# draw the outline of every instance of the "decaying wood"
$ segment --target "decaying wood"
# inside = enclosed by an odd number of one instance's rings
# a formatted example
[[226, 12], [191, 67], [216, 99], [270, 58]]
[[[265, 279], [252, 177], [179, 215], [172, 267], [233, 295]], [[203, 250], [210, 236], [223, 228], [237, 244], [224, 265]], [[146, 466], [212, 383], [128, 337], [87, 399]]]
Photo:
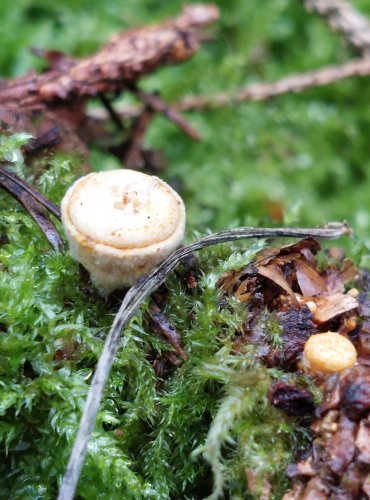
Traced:
[[[115, 94], [129, 89], [142, 77], [164, 65], [180, 63], [188, 59], [198, 50], [204, 38], [201, 30], [217, 19], [218, 11], [216, 7], [211, 5], [194, 4], [186, 6], [178, 17], [156, 25], [131, 29], [114, 37], [95, 54], [86, 58], [76, 59], [56, 51], [41, 51], [37, 53], [48, 60], [50, 67], [41, 74], [31, 73], [0, 85], [0, 129], [25, 130], [38, 136], [38, 127], [33, 123], [38, 119], [43, 120], [46, 112], [53, 123], [50, 128], [62, 123], [70, 127], [75, 135], [79, 133], [79, 128], [83, 126], [86, 115], [85, 105], [88, 99], [106, 94]], [[184, 126], [186, 120], [170, 113], [163, 107], [162, 112], [185, 130], [192, 131], [190, 125]]]
[[54, 53], [48, 56], [52, 63], [50, 69], [39, 75], [33, 73], [12, 81], [3, 83], [0, 89], [0, 104], [8, 107], [15, 106], [16, 110], [26, 107], [37, 109], [47, 106], [57, 105], [69, 100], [81, 100], [88, 97], [92, 97], [104, 92], [119, 92], [143, 76], [164, 65], [182, 62], [189, 58], [199, 49], [201, 40], [200, 29], [217, 19], [218, 13], [216, 7], [209, 5], [187, 5], [182, 14], [176, 18], [157, 25], [132, 29], [114, 37], [94, 55], [79, 60], [58, 54], [58, 63], [53, 65]]
[[332, 30], [340, 33], [345, 37], [346, 41], [358, 51], [361, 56], [370, 57], [370, 24], [369, 20], [354, 8], [353, 5], [345, 0], [303, 0], [305, 6], [308, 10], [316, 13], [325, 18]]
[[[83, 159], [88, 157], [89, 133], [92, 139], [107, 137], [107, 133], [101, 125], [88, 118], [85, 107], [89, 99], [95, 97], [99, 98], [110, 118], [121, 133], [126, 127], [116, 112], [107, 94], [116, 95], [125, 90], [133, 92], [145, 105], [145, 110], [138, 119], [133, 121], [122, 144], [111, 148], [121, 160], [126, 161], [129, 168], [136, 168], [148, 163], [159, 164], [153, 152], [142, 150], [141, 143], [153, 112], [160, 112], [194, 139], [199, 139], [199, 135], [178, 111], [171, 109], [158, 96], [144, 92], [136, 86], [140, 78], [164, 65], [179, 63], [191, 57], [199, 48], [204, 36], [202, 29], [217, 19], [218, 9], [211, 5], [194, 4], [186, 6], [178, 17], [153, 26], [132, 29], [114, 37], [95, 54], [86, 58], [76, 59], [58, 51], [35, 50], [36, 54], [48, 61], [50, 67], [41, 74], [33, 72], [16, 79], [0, 83], [0, 132], [28, 131], [35, 138], [22, 149], [28, 156], [39, 152], [44, 148], [57, 147], [69, 153], [78, 151]], [[20, 201], [41, 228], [49, 242], [56, 249], [62, 249], [62, 241], [42, 205], [57, 216], [58, 209], [26, 182], [1, 167], [0, 185]], [[81, 162], [81, 171], [85, 174], [89, 167], [86, 162]]]
[[288, 477], [293, 479], [293, 487], [283, 496], [283, 500], [315, 499], [356, 499], [369, 498], [370, 460], [370, 436], [369, 421], [370, 399], [370, 370], [369, 366], [358, 364], [352, 367], [328, 377], [322, 387], [324, 402], [315, 410], [316, 417], [311, 426], [311, 431], [313, 435], [313, 444], [298, 463], [288, 465], [287, 470]]
[[93, 429], [105, 386], [120, 342], [121, 332], [143, 302], [155, 289], [159, 287], [171, 271], [185, 258], [194, 252], [211, 245], [249, 238], [288, 237], [321, 237], [333, 239], [349, 233], [349, 228], [344, 224], [334, 223], [323, 229], [281, 228], [257, 228], [245, 227], [222, 232], [207, 236], [190, 245], [181, 248], [172, 253], [165, 261], [131, 287], [125, 296], [107, 337], [92, 380], [81, 419], [79, 429], [72, 450], [66, 471], [59, 491], [58, 500], [73, 500], [75, 492], [87, 449], [87, 444]]

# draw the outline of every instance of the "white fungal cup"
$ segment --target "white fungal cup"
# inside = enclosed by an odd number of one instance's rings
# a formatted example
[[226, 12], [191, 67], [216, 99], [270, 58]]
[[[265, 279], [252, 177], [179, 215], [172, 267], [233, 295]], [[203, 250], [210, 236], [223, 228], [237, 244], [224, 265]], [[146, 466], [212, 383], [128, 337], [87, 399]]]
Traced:
[[81, 178], [70, 187], [64, 197], [61, 204], [62, 220], [73, 257], [89, 271], [93, 282], [104, 296], [114, 290], [132, 285], [138, 278], [160, 263], [180, 245], [184, 234], [185, 224], [185, 208], [182, 199], [168, 184], [156, 177], [147, 175], [140, 172], [123, 169], [89, 174]]

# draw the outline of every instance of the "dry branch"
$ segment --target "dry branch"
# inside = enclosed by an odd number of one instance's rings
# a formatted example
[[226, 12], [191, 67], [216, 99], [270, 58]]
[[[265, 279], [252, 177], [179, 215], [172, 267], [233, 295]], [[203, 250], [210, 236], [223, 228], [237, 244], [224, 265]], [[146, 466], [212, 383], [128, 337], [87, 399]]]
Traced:
[[150, 109], [144, 108], [142, 113], [132, 124], [129, 137], [121, 147], [116, 148], [118, 156], [122, 156], [122, 160], [125, 166], [129, 169], [136, 169], [141, 167], [146, 164], [142, 147], [145, 133], [152, 119], [153, 113]]
[[355, 9], [350, 3], [345, 0], [304, 0], [304, 4], [307, 9], [316, 13], [325, 18], [332, 30], [342, 34], [348, 43], [356, 49], [362, 56], [366, 57], [370, 56], [370, 24], [369, 20]]
[[[363, 77], [370, 76], [370, 60], [366, 59], [356, 59], [339, 66], [331, 66], [308, 72], [294, 75], [284, 78], [275, 82], [254, 83], [242, 88], [227, 92], [222, 92], [211, 95], [202, 95], [189, 97], [171, 105], [171, 108], [182, 112], [200, 110], [210, 108], [216, 108], [246, 101], [262, 101], [277, 97], [287, 93], [299, 93], [308, 89], [328, 85], [352, 77]], [[120, 116], [132, 118], [140, 115], [143, 108], [140, 106], [123, 106], [116, 109]], [[109, 119], [107, 114], [103, 109], [99, 109], [89, 111], [89, 116], [96, 121]]]
[[153, 111], [159, 112], [175, 124], [194, 140], [200, 140], [200, 136], [198, 132], [182, 117], [178, 110], [170, 106], [163, 101], [158, 95], [144, 92], [144, 91], [136, 87], [132, 89], [132, 90], [143, 104]]
[[347, 78], [355, 76], [370, 76], [370, 59], [360, 59], [351, 61], [340, 66], [331, 66], [322, 68], [318, 70], [290, 76], [274, 82], [262, 83], [255, 83], [235, 91], [219, 93], [213, 96], [201, 96], [185, 99], [176, 105], [176, 109], [183, 111], [188, 111], [198, 109], [218, 107], [246, 101], [261, 101], [276, 97], [286, 93], [298, 93], [310, 88], [328, 85]]
[[[184, 7], [182, 13], [177, 17], [155, 25], [135, 28], [115, 36], [95, 54], [81, 59], [76, 59], [56, 51], [37, 51], [37, 54], [45, 58], [49, 64], [49, 68], [41, 74], [31, 73], [16, 79], [0, 83], [0, 129], [15, 131], [27, 131], [37, 137], [59, 126], [62, 132], [59, 147], [68, 150], [68, 143], [74, 143], [74, 149], [87, 153], [86, 146], [81, 139], [86, 119], [86, 102], [93, 97], [100, 97], [116, 125], [122, 129], [121, 124], [105, 94], [115, 95], [123, 91], [130, 91], [140, 78], [164, 65], [180, 63], [191, 57], [200, 47], [205, 38], [202, 30], [218, 18], [218, 10], [214, 5], [193, 4]], [[170, 109], [158, 100], [148, 98], [151, 102], [148, 107], [156, 108], [194, 138], [197, 134], [179, 113]]]
[[[274, 82], [258, 83], [227, 92], [222, 92], [212, 95], [203, 95], [186, 98], [178, 103], [174, 103], [171, 108], [178, 111], [189, 111], [220, 107], [246, 101], [263, 101], [289, 92], [298, 93], [310, 88], [327, 85], [355, 76], [370, 76], [370, 63], [366, 60], [353, 60], [340, 66], [325, 67], [314, 71], [290, 76]], [[342, 33], [348, 42], [357, 49], [362, 56], [370, 56], [370, 23], [366, 17], [361, 14], [350, 4], [344, 0], [303, 0], [306, 8], [317, 13], [326, 19], [333, 30]], [[141, 107], [132, 107], [116, 109], [122, 116], [129, 117], [136, 116], [141, 113]], [[106, 119], [106, 114], [101, 110], [96, 110], [90, 116], [99, 119]]]
[[20, 106], [34, 108], [76, 99], [80, 101], [88, 97], [96, 96], [103, 92], [119, 92], [143, 76], [164, 65], [179, 63], [189, 58], [199, 49], [202, 38], [198, 30], [216, 20], [218, 16], [217, 8], [211, 5], [187, 5], [179, 17], [157, 25], [132, 29], [114, 37], [94, 55], [77, 60], [59, 53], [47, 52], [45, 56], [51, 64], [50, 69], [39, 75], [32, 74], [4, 83], [0, 88], [0, 104], [9, 107], [13, 104], [18, 110]]

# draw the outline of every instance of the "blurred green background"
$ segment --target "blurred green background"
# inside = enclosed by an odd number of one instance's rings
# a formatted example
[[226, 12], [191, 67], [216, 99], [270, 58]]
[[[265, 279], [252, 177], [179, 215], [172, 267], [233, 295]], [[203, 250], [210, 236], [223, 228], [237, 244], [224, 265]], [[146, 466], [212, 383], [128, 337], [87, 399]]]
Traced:
[[[213, 230], [247, 224], [295, 224], [318, 225], [331, 220], [348, 220], [362, 240], [369, 243], [370, 207], [369, 148], [370, 116], [369, 109], [370, 87], [366, 78], [354, 78], [320, 89], [313, 89], [297, 95], [289, 94], [263, 103], [246, 103], [214, 110], [188, 113], [188, 118], [202, 134], [203, 142], [195, 143], [161, 117], [154, 119], [146, 138], [146, 145], [162, 149], [168, 160], [168, 169], [163, 176], [182, 190], [188, 209], [189, 228], [203, 231], [206, 227]], [[261, 2], [241, 0], [218, 0], [221, 16], [214, 30], [214, 41], [207, 43], [195, 57], [183, 64], [162, 69], [140, 83], [147, 89], [158, 90], [167, 101], [175, 101], [189, 95], [210, 94], [255, 82], [272, 80], [329, 64], [340, 64], [355, 55], [351, 48], [346, 47], [341, 37], [332, 33], [322, 19], [305, 11], [302, 0], [265, 0]], [[58, 2], [35, 0], [2, 0], [0, 4], [1, 33], [0, 74], [4, 77], [21, 75], [31, 68], [40, 68], [40, 61], [28, 51], [30, 47], [54, 48], [79, 56], [92, 53], [115, 32], [138, 25], [161, 20], [178, 12], [183, 4], [179, 1], [127, 0], [65, 0]], [[115, 160], [93, 151], [92, 160], [95, 168], [116, 166]], [[364, 0], [355, 2], [361, 10], [370, 14], [370, 5]], [[284, 220], [278, 220], [282, 211]]]

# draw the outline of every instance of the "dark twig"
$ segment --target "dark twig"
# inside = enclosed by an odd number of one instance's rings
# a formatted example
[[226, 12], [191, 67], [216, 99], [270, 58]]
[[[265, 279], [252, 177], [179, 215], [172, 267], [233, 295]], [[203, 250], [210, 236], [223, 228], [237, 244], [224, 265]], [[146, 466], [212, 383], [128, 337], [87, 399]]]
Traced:
[[170, 255], [165, 261], [146, 276], [141, 279], [129, 289], [115, 318], [106, 340], [93, 377], [86, 401], [78, 432], [73, 447], [65, 474], [59, 491], [58, 500], [72, 500], [74, 495], [87, 449], [87, 444], [95, 423], [97, 413], [108, 377], [119, 345], [122, 330], [128, 323], [144, 300], [162, 283], [170, 272], [189, 254], [211, 245], [249, 238], [288, 237], [320, 237], [334, 239], [351, 232], [346, 224], [331, 224], [323, 229], [281, 228], [267, 228], [259, 229], [247, 227], [226, 231], [207, 236], [190, 245], [180, 248]]
[[167, 341], [175, 350], [178, 355], [185, 361], [189, 358], [184, 351], [181, 345], [181, 338], [179, 334], [173, 325], [169, 321], [161, 310], [153, 300], [149, 303], [148, 313], [155, 327], [155, 330], [163, 336]]
[[145, 163], [142, 153], [142, 145], [145, 133], [153, 117], [153, 111], [145, 107], [142, 113], [134, 122], [131, 129], [129, 137], [125, 143], [125, 150], [122, 159], [126, 167], [130, 169], [137, 169]]
[[99, 98], [102, 103], [104, 107], [107, 111], [112, 121], [116, 126], [119, 131], [123, 131], [124, 130], [124, 126], [122, 122], [122, 118], [116, 111], [114, 107], [108, 97], [103, 93], [99, 93]]
[[201, 140], [201, 136], [188, 122], [180, 113], [180, 112], [166, 103], [157, 95], [153, 93], [147, 93], [135, 86], [131, 86], [130, 89], [139, 99], [141, 101], [149, 108], [164, 115], [167, 118], [174, 123], [181, 129], [190, 137], [195, 140]]
[[162, 151], [160, 150], [149, 149], [141, 148], [140, 152], [143, 159], [143, 165], [154, 173], [157, 173], [164, 170], [166, 167], [167, 163]]
[[30, 141], [25, 145], [23, 147], [24, 152], [28, 154], [33, 154], [37, 153], [42, 149], [48, 147], [52, 147], [62, 142], [61, 131], [59, 126], [54, 126], [46, 132], [35, 138], [30, 139]]
[[354, 8], [353, 5], [345, 0], [303, 0], [305, 6], [309, 11], [313, 11], [325, 18], [332, 30], [340, 33], [344, 36], [347, 42], [352, 46], [364, 57], [370, 56], [370, 23], [368, 19]]
[[[44, 234], [50, 244], [55, 250], [59, 251], [63, 250], [64, 246], [63, 243], [55, 226], [48, 217], [40, 203], [33, 195], [33, 188], [27, 185], [27, 189], [24, 187], [25, 181], [18, 182], [18, 178], [14, 174], [10, 174], [6, 169], [0, 167], [0, 185], [16, 198], [26, 209], [38, 225]], [[16, 177], [17, 180], [13, 179]]]

